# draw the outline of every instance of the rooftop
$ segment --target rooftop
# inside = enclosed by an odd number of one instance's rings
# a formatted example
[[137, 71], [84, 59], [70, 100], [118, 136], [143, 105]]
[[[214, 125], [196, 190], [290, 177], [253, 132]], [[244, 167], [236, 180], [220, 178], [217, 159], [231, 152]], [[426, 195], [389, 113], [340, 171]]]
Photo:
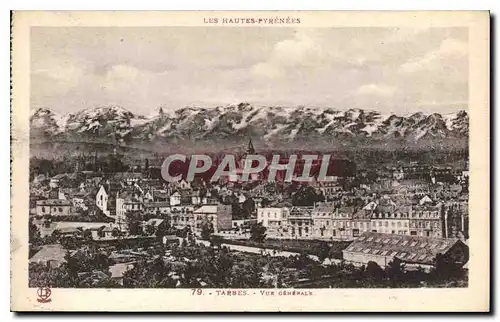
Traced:
[[216, 214], [218, 206], [216, 205], [204, 205], [199, 208], [195, 210], [194, 209], [194, 213], [199, 213], [197, 214], [203, 213], [207, 213]]
[[58, 244], [53, 244], [51, 245], [47, 245], [43, 246], [41, 250], [38, 252], [31, 258], [29, 260], [30, 263], [47, 263], [47, 261], [54, 261], [65, 262], [66, 249], [62, 245]]
[[367, 232], [351, 243], [349, 247], [344, 250], [348, 252], [354, 252], [391, 257], [397, 257], [406, 262], [422, 264], [433, 264], [437, 253], [445, 254], [453, 246], [457, 243], [462, 243], [457, 239], [448, 239], [403, 235], [387, 234]]
[[71, 204], [71, 202], [67, 200], [63, 199], [48, 199], [44, 200], [38, 200], [36, 203], [37, 205], [42, 206], [70, 206]]

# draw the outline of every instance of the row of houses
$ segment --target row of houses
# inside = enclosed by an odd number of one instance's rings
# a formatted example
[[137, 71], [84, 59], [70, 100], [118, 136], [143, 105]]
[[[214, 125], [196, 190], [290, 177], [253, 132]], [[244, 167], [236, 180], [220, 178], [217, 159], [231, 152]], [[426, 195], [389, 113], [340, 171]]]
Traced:
[[[428, 198], [420, 204], [407, 204], [399, 205], [389, 200], [371, 201], [360, 209], [353, 206], [342, 206], [335, 203], [319, 203], [312, 207], [263, 207], [257, 209], [257, 221], [267, 228], [268, 236], [287, 238], [315, 238], [351, 240], [366, 232], [373, 232], [391, 234], [443, 238], [449, 237], [447, 221], [451, 211], [456, 209], [447, 204], [440, 202], [434, 202]], [[465, 230], [463, 220], [461, 230]], [[462, 219], [465, 214], [461, 211]]]

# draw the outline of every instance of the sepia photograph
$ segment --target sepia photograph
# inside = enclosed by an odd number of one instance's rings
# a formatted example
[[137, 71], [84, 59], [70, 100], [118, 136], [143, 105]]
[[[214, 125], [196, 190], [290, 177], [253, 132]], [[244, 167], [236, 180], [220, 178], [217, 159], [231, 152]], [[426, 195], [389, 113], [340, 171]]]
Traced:
[[[30, 292], [11, 299], [20, 310], [47, 310], [100, 309], [90, 294], [98, 294], [110, 310], [138, 310], [197, 310], [188, 301], [201, 301], [212, 310], [241, 310], [249, 300], [258, 302], [244, 311], [339, 311], [327, 299], [331, 291], [342, 300], [395, 296], [395, 305], [401, 305], [406, 293], [426, 304], [417, 310], [488, 310], [489, 258], [489, 187], [483, 186], [489, 175], [488, 94], [489, 44], [488, 12], [403, 14], [387, 12], [385, 21], [382, 13], [357, 13], [374, 21], [362, 23], [345, 13], [318, 15], [317, 23], [312, 12], [201, 12], [166, 14], [163, 25], [154, 24], [162, 15], [151, 14], [151, 23], [127, 24], [125, 14], [109, 13], [82, 14], [34, 12], [13, 14], [14, 65], [14, 83], [13, 116], [13, 195], [11, 247], [19, 251], [12, 260], [13, 280]], [[182, 301], [169, 308], [144, 302], [163, 293], [113, 301], [109, 297], [127, 290], [134, 292], [167, 292]], [[346, 310], [369, 311], [376, 305], [369, 301], [345, 305]], [[478, 300], [468, 306], [452, 302], [454, 294], [463, 301], [474, 289]], [[86, 292], [85, 303], [71, 303], [71, 292]], [[450, 300], [434, 307], [428, 300], [450, 295]], [[238, 306], [224, 307], [225, 300], [238, 301]], [[391, 310], [392, 305], [380, 305], [377, 310]], [[109, 14], [107, 24], [95, 22]]]

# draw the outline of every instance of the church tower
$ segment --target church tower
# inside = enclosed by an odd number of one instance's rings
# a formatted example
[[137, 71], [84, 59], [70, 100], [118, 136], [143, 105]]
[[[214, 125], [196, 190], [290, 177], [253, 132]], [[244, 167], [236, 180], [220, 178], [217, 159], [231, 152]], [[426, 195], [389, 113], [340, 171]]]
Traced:
[[246, 155], [252, 154], [256, 154], [255, 151], [251, 138], [249, 138], [249, 141], [248, 146], [246, 151]]
[[[248, 167], [251, 167], [251, 161], [246, 159], [248, 155], [253, 155], [257, 154], [253, 145], [251, 138], [249, 138], [249, 140], [247, 148], [245, 152], [239, 161], [237, 166], [239, 170], [239, 175], [241, 175], [244, 168], [245, 170], [247, 163], [248, 161]], [[252, 180], [256, 180], [258, 178], [257, 174], [252, 174], [251, 177]]]

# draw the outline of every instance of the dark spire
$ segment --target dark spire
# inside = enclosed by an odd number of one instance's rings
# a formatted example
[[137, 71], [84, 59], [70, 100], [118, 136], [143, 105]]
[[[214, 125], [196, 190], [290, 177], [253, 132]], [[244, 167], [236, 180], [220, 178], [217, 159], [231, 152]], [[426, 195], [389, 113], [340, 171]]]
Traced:
[[255, 154], [255, 151], [251, 138], [249, 138], [249, 141], [247, 149], [247, 154]]

